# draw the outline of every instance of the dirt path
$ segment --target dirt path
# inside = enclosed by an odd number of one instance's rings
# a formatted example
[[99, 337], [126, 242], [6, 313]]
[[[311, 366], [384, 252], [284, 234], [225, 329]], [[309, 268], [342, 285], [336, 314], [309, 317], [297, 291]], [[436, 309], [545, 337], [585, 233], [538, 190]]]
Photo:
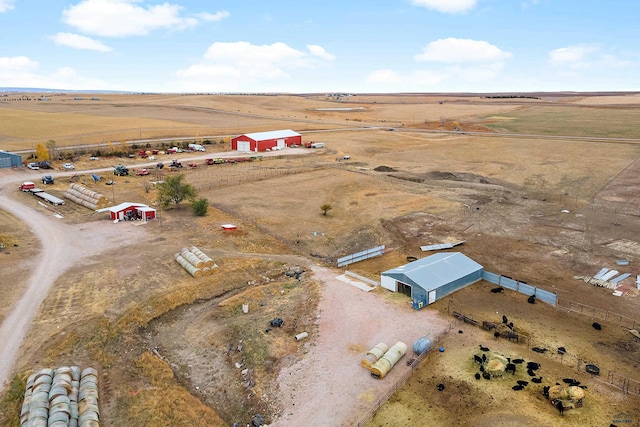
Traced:
[[31, 261], [33, 265], [32, 274], [28, 281], [26, 290], [14, 305], [0, 326], [0, 390], [4, 389], [7, 381], [10, 377], [22, 342], [41, 304], [51, 287], [62, 274], [82, 260], [92, 257], [104, 251], [135, 241], [144, 231], [142, 227], [121, 227], [116, 234], [113, 228], [105, 227], [102, 221], [72, 226], [50, 215], [44, 208], [40, 209], [35, 200], [27, 206], [11, 196], [15, 189], [16, 174], [10, 173], [0, 173], [0, 207], [26, 223], [41, 242], [42, 249], [36, 258]]
[[[285, 408], [280, 418], [272, 426], [313, 425], [330, 425], [335, 426], [352, 425], [371, 409], [377, 400], [394, 388], [398, 380], [410, 369], [405, 362], [412, 357], [412, 344], [424, 335], [434, 338], [448, 326], [448, 321], [432, 310], [414, 311], [406, 299], [400, 302], [376, 293], [366, 292], [336, 279], [338, 272], [334, 270], [312, 265], [314, 277], [323, 284], [321, 301], [319, 305], [318, 335], [310, 337], [307, 347], [308, 352], [306, 358], [282, 370], [278, 378], [280, 405]], [[360, 361], [371, 348], [382, 341], [390, 347], [398, 341], [403, 341], [409, 348], [405, 357], [381, 380], [375, 379], [360, 365]]]

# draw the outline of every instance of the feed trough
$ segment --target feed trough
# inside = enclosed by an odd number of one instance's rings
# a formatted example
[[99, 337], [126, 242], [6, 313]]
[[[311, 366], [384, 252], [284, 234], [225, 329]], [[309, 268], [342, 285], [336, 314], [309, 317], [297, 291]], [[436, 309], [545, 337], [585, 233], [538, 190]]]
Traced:
[[600, 373], [600, 368], [596, 365], [591, 364], [587, 364], [585, 367], [586, 372], [595, 375], [599, 375]]

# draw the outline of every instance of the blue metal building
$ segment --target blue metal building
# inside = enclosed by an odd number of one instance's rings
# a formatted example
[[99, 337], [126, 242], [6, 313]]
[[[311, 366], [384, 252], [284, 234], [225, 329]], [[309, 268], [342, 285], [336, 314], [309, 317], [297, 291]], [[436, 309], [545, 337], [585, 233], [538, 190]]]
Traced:
[[20, 155], [0, 150], [0, 168], [22, 167], [22, 158]]
[[413, 308], [419, 309], [473, 283], [482, 280], [483, 267], [460, 252], [441, 252], [381, 273], [381, 285], [388, 290], [405, 293], [411, 297]]

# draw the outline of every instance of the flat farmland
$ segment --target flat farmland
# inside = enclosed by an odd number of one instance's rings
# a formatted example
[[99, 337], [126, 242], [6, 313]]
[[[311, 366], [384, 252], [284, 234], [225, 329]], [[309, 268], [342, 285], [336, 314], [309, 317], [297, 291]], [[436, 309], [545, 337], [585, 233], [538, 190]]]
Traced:
[[[378, 288], [360, 299], [333, 293], [336, 257], [384, 243], [390, 251], [382, 257], [351, 265], [349, 269], [377, 281], [380, 272], [405, 263], [408, 256], [422, 257], [421, 245], [465, 240], [457, 249], [493, 271], [557, 293], [561, 308], [527, 303], [524, 296], [512, 293], [492, 294], [488, 283], [478, 283], [414, 315], [417, 323], [426, 315], [453, 326], [443, 342], [447, 351], [430, 355], [367, 425], [423, 425], [425, 415], [442, 425], [452, 418], [459, 425], [550, 425], [562, 420], [538, 389], [573, 376], [589, 386], [585, 408], [567, 411], [563, 425], [604, 425], [622, 410], [639, 420], [638, 398], [586, 375], [578, 369], [578, 360], [598, 363], [601, 369], [638, 382], [640, 343], [615, 321], [604, 321], [602, 334], [590, 327], [594, 318], [566, 311], [572, 301], [635, 319], [639, 308], [634, 282], [640, 251], [636, 206], [640, 147], [636, 142], [562, 139], [555, 135], [634, 138], [635, 104], [622, 102], [623, 95], [598, 98], [554, 94], [535, 100], [436, 95], [358, 95], [337, 100], [323, 96], [99, 95], [100, 100], [75, 100], [68, 95], [51, 95], [51, 101], [0, 101], [0, 124], [0, 146], [30, 149], [32, 142], [54, 140], [61, 145], [144, 138], [227, 136], [245, 132], [289, 128], [303, 133], [303, 141], [325, 142], [325, 149], [288, 148], [286, 154], [233, 164], [203, 166], [204, 153], [195, 160], [197, 167], [171, 172], [153, 170], [150, 176], [115, 177], [116, 186], [94, 183], [86, 169], [122, 161], [134, 169], [143, 160], [107, 157], [91, 163], [86, 154], [74, 154], [78, 182], [115, 200], [154, 204], [156, 195], [151, 181], [182, 172], [210, 204], [206, 218], [194, 218], [188, 205], [160, 211], [161, 220], [140, 227], [128, 222], [113, 224], [105, 216], [70, 204], [58, 208], [63, 218], [51, 219], [51, 212], [15, 190], [17, 183], [40, 172], [2, 171], [3, 195], [25, 206], [25, 211], [72, 238], [61, 255], [65, 268], [45, 297], [23, 342], [15, 371], [21, 375], [41, 365], [79, 363], [96, 365], [101, 371], [101, 420], [106, 425], [162, 425], [170, 416], [153, 405], [159, 400], [185, 424], [198, 425], [208, 415], [212, 426], [247, 422], [258, 412], [277, 425], [305, 417], [304, 404], [296, 390], [313, 381], [314, 398], [337, 410], [329, 424], [316, 410], [311, 425], [352, 425], [361, 420], [385, 392], [394, 389], [397, 375], [360, 390], [361, 379], [331, 391], [333, 371], [307, 376], [304, 361], [321, 359], [331, 365], [357, 358], [384, 329], [373, 332], [364, 326], [336, 347], [342, 326], [374, 316], [377, 308], [411, 317], [408, 298]], [[21, 296], [30, 264], [41, 248], [19, 217], [2, 213], [2, 240], [13, 244], [9, 254], [0, 254], [0, 272], [16, 286], [4, 288], [0, 320]], [[473, 357], [481, 343], [510, 356], [543, 362], [544, 382], [516, 393], [507, 380], [475, 381]], [[453, 320], [451, 309], [494, 322], [505, 312], [531, 344], [510, 343]], [[629, 259], [630, 285], [622, 298], [574, 278], [614, 266], [616, 259]], [[172, 254], [194, 244], [213, 257], [219, 268], [211, 275], [196, 280], [177, 267]], [[72, 176], [60, 176], [50, 192], [62, 196]], [[285, 329], [267, 331], [270, 318], [284, 316]], [[205, 154], [214, 157], [229, 147], [214, 141]], [[307, 330], [311, 340], [295, 343], [291, 334]], [[547, 347], [552, 354], [537, 357], [529, 347]], [[563, 361], [553, 351], [562, 344], [569, 350]], [[279, 379], [282, 373], [297, 373], [301, 381]], [[239, 229], [225, 233], [219, 224], [234, 223]], [[535, 134], [543, 137], [504, 136], [502, 132]], [[502, 402], [510, 402], [524, 409], [517, 415]], [[305, 270], [299, 282], [286, 272]], [[464, 132], [445, 132], [455, 121]], [[333, 207], [324, 215], [320, 207], [327, 202]], [[250, 313], [242, 314], [242, 303], [250, 304]], [[440, 382], [447, 386], [441, 394], [435, 388]], [[354, 375], [367, 374], [356, 365]], [[12, 415], [0, 414], [5, 425]], [[41, 130], [25, 125], [31, 119]], [[109, 169], [97, 172], [111, 178]]]

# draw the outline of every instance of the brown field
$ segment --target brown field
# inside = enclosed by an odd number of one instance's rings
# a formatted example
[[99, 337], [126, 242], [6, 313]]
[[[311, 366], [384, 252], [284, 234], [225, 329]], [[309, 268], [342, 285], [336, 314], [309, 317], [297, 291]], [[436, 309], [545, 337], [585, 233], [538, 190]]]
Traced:
[[[470, 425], [609, 425], [620, 412], [640, 423], [640, 399], [602, 380], [626, 377], [632, 386], [639, 380], [640, 343], [620, 325], [622, 317], [640, 321], [635, 280], [640, 253], [637, 191], [640, 147], [638, 94], [581, 95], [545, 94], [539, 99], [496, 99], [458, 95], [359, 95], [335, 101], [322, 96], [98, 95], [101, 100], [75, 100], [73, 95], [55, 94], [48, 101], [0, 99], [0, 148], [25, 151], [53, 139], [73, 159], [79, 176], [59, 176], [49, 192], [61, 197], [72, 178], [116, 201], [154, 202], [151, 181], [175, 172], [154, 173], [149, 177], [117, 177], [112, 187], [94, 183], [84, 168], [108, 168], [119, 161], [136, 168], [141, 159], [109, 158], [109, 150], [125, 149], [114, 141], [167, 138], [211, 138], [208, 157], [229, 149], [218, 141], [236, 134], [280, 128], [302, 131], [304, 141], [325, 141], [326, 149], [290, 148], [288, 154], [232, 165], [199, 166], [181, 171], [210, 203], [208, 216], [196, 219], [187, 206], [160, 212], [162, 220], [135, 228], [131, 223], [112, 224], [105, 216], [71, 203], [59, 208], [65, 228], [83, 230], [100, 225], [131, 241], [118, 247], [109, 247], [66, 271], [49, 291], [21, 348], [15, 378], [0, 402], [0, 425], [16, 425], [24, 374], [40, 367], [76, 363], [100, 368], [102, 425], [229, 425], [261, 412], [270, 423], [289, 410], [276, 400], [278, 374], [312, 354], [321, 327], [319, 305], [326, 286], [308, 271], [313, 263], [332, 267], [337, 257], [384, 243], [391, 251], [382, 257], [355, 264], [349, 269], [372, 278], [405, 262], [407, 256], [423, 257], [420, 245], [465, 240], [458, 249], [490, 270], [558, 293], [559, 308], [529, 303], [518, 293], [491, 294], [488, 282], [475, 284], [429, 307], [455, 323], [443, 342], [446, 352], [430, 354], [366, 426]], [[22, 294], [34, 259], [42, 248], [21, 220], [0, 210], [0, 271], [2, 295], [0, 321]], [[475, 381], [473, 357], [481, 343], [508, 356], [540, 361], [544, 385], [531, 384], [518, 393], [510, 389], [517, 379], [530, 379], [525, 371], [512, 378]], [[589, 388], [584, 408], [567, 411], [563, 419], [541, 394], [541, 388], [567, 377], [577, 378]], [[453, 310], [497, 323], [505, 313], [529, 341], [518, 344], [493, 339], [492, 334], [453, 320]], [[196, 245], [214, 258], [219, 266], [212, 275], [195, 280], [181, 270], [171, 256], [182, 247]], [[595, 274], [603, 266], [631, 273], [628, 292], [622, 298], [573, 278]], [[39, 171], [0, 171], [11, 197], [49, 217], [52, 212], [33, 203], [33, 196], [12, 190], [22, 179], [39, 179]], [[601, 333], [590, 327], [594, 316], [569, 312], [578, 302], [608, 313]], [[352, 425], [366, 417], [380, 395], [359, 398], [359, 412], [338, 424]], [[407, 298], [376, 289], [373, 298], [406, 307]], [[284, 330], [263, 333], [270, 318], [286, 314]], [[603, 373], [599, 379], [587, 377], [579, 363], [598, 363]], [[314, 338], [306, 344], [291, 341], [291, 334], [304, 329]], [[294, 265], [306, 270], [300, 282], [283, 274]], [[560, 136], [624, 137], [629, 141], [569, 139]], [[222, 232], [218, 225], [229, 222], [239, 225], [237, 232]], [[96, 163], [87, 159], [95, 148], [104, 153]], [[533, 345], [551, 349], [545, 356], [531, 352]], [[242, 376], [234, 365], [243, 360], [249, 371]], [[568, 354], [561, 360], [554, 349], [565, 345]], [[333, 206], [325, 217], [319, 209], [323, 202]], [[247, 316], [240, 311], [244, 301], [253, 307]], [[84, 150], [73, 146], [113, 142]], [[616, 259], [631, 260], [628, 267], [615, 266]], [[463, 132], [432, 132], [452, 130], [456, 121]], [[504, 136], [504, 132], [546, 136]], [[317, 108], [359, 108], [355, 110], [321, 110]]]

